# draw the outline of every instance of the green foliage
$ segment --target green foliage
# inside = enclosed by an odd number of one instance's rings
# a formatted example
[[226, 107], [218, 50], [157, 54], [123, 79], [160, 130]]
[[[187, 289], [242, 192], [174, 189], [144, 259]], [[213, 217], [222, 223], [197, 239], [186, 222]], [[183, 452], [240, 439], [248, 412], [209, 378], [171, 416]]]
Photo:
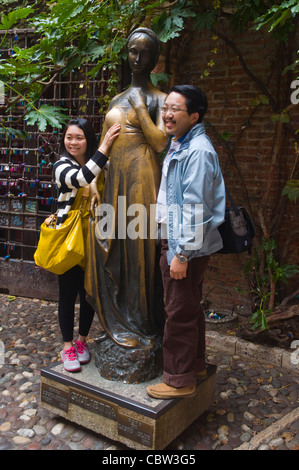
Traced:
[[[132, 28], [139, 26], [147, 19], [147, 25], [151, 20], [151, 27], [164, 43], [179, 36], [184, 29], [186, 20], [191, 19], [196, 29], [213, 28], [219, 20], [219, 15], [226, 15], [235, 30], [241, 30], [251, 25], [257, 29], [265, 26], [280, 39], [285, 39], [287, 32], [293, 29], [294, 19], [298, 12], [297, 0], [292, 0], [269, 3], [263, 0], [240, 0], [232, 5], [228, 0], [215, 0], [204, 6], [199, 2], [188, 0], [178, 0], [170, 8], [165, 0], [135, 0], [130, 2], [113, 0], [24, 0], [20, 2], [0, 0], [0, 4], [5, 5], [5, 12], [1, 16], [0, 29], [5, 30], [21, 27], [34, 31], [35, 40], [27, 50], [14, 45], [14, 55], [8, 60], [0, 59], [0, 80], [7, 86], [14, 84], [13, 97], [7, 104], [7, 110], [19, 100], [25, 100], [34, 105], [40, 98], [49, 81], [57, 74], [66, 74], [79, 68], [86, 63], [94, 64], [89, 73], [90, 78], [95, 77], [104, 66], [109, 71], [110, 77], [109, 84], [104, 101], [107, 105], [117, 88], [117, 68], [126, 55], [125, 43], [128, 35]], [[33, 122], [44, 129], [45, 120], [49, 123], [65, 122], [58, 112], [54, 112], [50, 120], [50, 113], [36, 115], [36, 121], [30, 118], [27, 123]], [[152, 76], [155, 84], [168, 80], [165, 75]], [[260, 103], [266, 103], [267, 97], [260, 95], [258, 99]], [[7, 35], [3, 35], [1, 43], [5, 43]], [[282, 120], [286, 118], [284, 114], [276, 118]], [[27, 114], [31, 109], [24, 109]]]
[[21, 138], [26, 139], [28, 136], [26, 132], [9, 127], [4, 126], [1, 122], [0, 124], [0, 127], [1, 131], [5, 136], [6, 140], [8, 140], [11, 135], [13, 135], [18, 138]]
[[[25, 112], [28, 125], [36, 124], [41, 131], [47, 124], [56, 127], [64, 123], [64, 116], [56, 109], [44, 108], [37, 110], [38, 102], [51, 79], [58, 74], [64, 75], [79, 68], [86, 63], [93, 65], [89, 72], [89, 77], [94, 78], [104, 66], [110, 75], [106, 96], [103, 101], [106, 105], [117, 92], [117, 68], [126, 57], [126, 40], [132, 28], [142, 25], [145, 18], [152, 18], [152, 27], [164, 43], [178, 36], [184, 28], [184, 20], [195, 15], [191, 8], [193, 1], [179, 0], [173, 8], [164, 8], [165, 0], [135, 0], [130, 2], [111, 0], [53, 0], [45, 1], [31, 0], [30, 5], [24, 0], [17, 8], [14, 2], [6, 2], [7, 10], [1, 17], [0, 29], [5, 30], [22, 26], [34, 32], [35, 39], [28, 50], [14, 45], [14, 54], [7, 60], [0, 58], [0, 80], [13, 91], [13, 97], [7, 104], [7, 110], [21, 100], [28, 103]], [[153, 82], [166, 81], [166, 74], [153, 77]], [[2, 41], [4, 45], [6, 38], [5, 34]]]
[[[7, 15], [3, 14], [1, 18], [0, 29], [0, 30], [4, 30], [6, 31], [10, 29], [21, 19], [23, 19], [29, 16], [34, 11], [33, 8], [27, 7], [25, 8], [19, 8], [12, 11], [7, 14]], [[0, 48], [4, 40], [5, 39], [3, 39], [0, 45]]]
[[285, 68], [283, 72], [283, 75], [290, 71], [297, 71], [297, 78], [299, 78], [299, 49], [297, 52], [298, 59], [296, 59], [293, 63], [286, 67]]
[[[24, 118], [29, 126], [33, 125], [43, 132], [47, 126], [59, 128], [67, 121], [63, 109], [46, 105], [39, 106], [40, 99], [50, 83], [59, 75], [66, 75], [71, 71], [75, 71], [87, 63], [92, 65], [87, 78], [94, 78], [104, 68], [109, 74], [109, 81], [104, 102], [105, 107], [117, 91], [118, 77], [117, 68], [126, 57], [126, 39], [133, 28], [146, 24], [152, 28], [164, 43], [180, 36], [186, 26], [186, 19], [198, 31], [213, 30], [216, 39], [215, 29], [221, 32], [222, 18], [226, 18], [236, 35], [243, 30], [263, 30], [280, 42], [287, 44], [290, 33], [294, 33], [299, 11], [298, 0], [238, 0], [234, 3], [230, 0], [203, 2], [188, 0], [179, 0], [172, 2], [160, 0], [0, 0], [0, 29], [6, 31], [18, 28], [30, 29], [33, 33], [34, 38], [27, 50], [14, 44], [14, 54], [7, 60], [0, 56], [0, 79], [11, 92], [11, 96], [6, 103], [7, 113], [21, 101], [24, 102]], [[259, 299], [259, 305], [251, 320], [254, 328], [267, 328], [267, 316], [271, 311], [269, 304], [273, 291], [281, 282], [286, 282], [296, 271], [297, 267], [287, 265], [279, 266], [274, 255], [276, 248], [273, 240], [264, 239], [249, 267], [253, 269], [255, 280], [253, 292]], [[291, 180], [286, 183], [283, 193], [292, 201], [298, 198], [298, 180]], [[274, 109], [271, 121], [290, 124], [290, 114], [283, 109]], [[251, 102], [252, 106], [272, 105], [265, 88], [259, 91], [256, 99]], [[0, 132], [7, 136], [11, 135], [24, 136], [22, 132], [13, 128], [13, 123], [1, 121]], [[296, 71], [299, 66], [298, 51], [294, 49], [297, 59], [285, 68], [283, 74]], [[168, 77], [164, 74], [152, 74], [152, 81], [156, 85], [160, 82], [166, 83]], [[1, 48], [8, 46], [7, 33], [1, 36]], [[230, 138], [231, 132], [222, 132], [221, 138], [226, 141]], [[216, 61], [212, 60], [207, 64], [211, 69]], [[295, 43], [288, 46], [295, 48]]]
[[[161, 41], [165, 43], [171, 39], [179, 36], [184, 28], [184, 19], [194, 17], [196, 16], [196, 13], [192, 10], [193, 2], [189, 1], [179, 0], [176, 5], [172, 7], [170, 12], [165, 10], [164, 10], [160, 16], [155, 16], [152, 21], [152, 28], [156, 33], [159, 37]], [[160, 2], [161, 5], [166, 2]]]
[[288, 197], [290, 201], [296, 201], [299, 197], [299, 180], [297, 179], [293, 179], [287, 181], [285, 186], [282, 192], [282, 195], [284, 195]]
[[151, 80], [154, 86], [158, 86], [159, 83], [167, 83], [169, 79], [168, 75], [164, 73], [152, 73], [151, 76]]
[[[277, 2], [262, 15], [255, 19], [254, 28], [258, 30], [263, 27], [267, 28], [268, 32], [274, 36], [278, 42], [282, 41], [286, 43], [288, 42], [289, 33], [295, 30], [296, 26], [296, 17], [299, 13], [299, 5], [298, 0], [286, 0]], [[285, 68], [283, 74], [297, 69], [299, 72], [299, 49], [297, 53], [298, 58], [291, 64]]]
[[295, 26], [294, 19], [299, 12], [299, 5], [297, 0], [287, 0], [276, 3], [263, 14], [258, 17], [255, 21], [255, 28], [259, 29], [264, 26], [266, 26], [269, 32], [275, 34], [278, 40], [287, 41], [289, 32], [294, 30]]
[[[295, 32], [297, 16], [299, 13], [299, 5], [298, 0], [239, 0], [233, 3], [229, 0], [215, 0], [202, 7], [198, 1], [198, 7], [195, 8], [196, 14], [194, 21], [194, 27], [199, 31], [206, 29], [212, 29], [217, 26], [220, 17], [226, 17], [229, 21], [234, 31], [238, 32], [246, 30], [250, 28], [254, 30], [266, 29], [270, 35], [274, 37], [278, 43], [283, 42], [287, 43], [290, 32]], [[299, 57], [293, 63], [286, 67], [284, 73], [290, 70], [299, 69]], [[298, 57], [299, 51], [296, 52]]]
[[273, 237], [268, 239], [264, 237], [261, 245], [257, 247], [255, 254], [246, 264], [244, 268], [244, 273], [249, 274], [252, 270], [253, 274], [252, 288], [250, 292], [255, 298], [257, 303], [256, 309], [250, 320], [253, 330], [259, 329], [263, 330], [268, 329], [267, 316], [271, 314], [273, 309], [270, 299], [278, 294], [278, 289], [281, 283], [286, 284], [288, 280], [299, 272], [298, 266], [289, 264], [281, 265], [275, 259], [276, 242]]
[[51, 125], [54, 128], [61, 128], [62, 124], [66, 123], [68, 119], [65, 114], [63, 114], [64, 109], [60, 107], [51, 106], [44, 104], [39, 107], [39, 109], [35, 108], [27, 113], [25, 116], [25, 121], [26, 119], [28, 125], [32, 125], [36, 124], [41, 132], [45, 132], [47, 125]]

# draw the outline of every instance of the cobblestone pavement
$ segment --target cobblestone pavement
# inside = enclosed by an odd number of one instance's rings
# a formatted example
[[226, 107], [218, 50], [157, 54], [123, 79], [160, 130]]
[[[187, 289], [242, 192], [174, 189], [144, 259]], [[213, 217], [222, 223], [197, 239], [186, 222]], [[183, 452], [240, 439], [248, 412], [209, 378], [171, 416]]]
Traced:
[[[57, 304], [53, 302], [22, 298], [0, 294], [0, 346], [4, 346], [4, 360], [0, 361], [0, 450], [126, 450], [126, 447], [68, 421], [40, 407], [40, 368], [48, 366], [57, 361], [62, 343], [57, 321]], [[255, 361], [242, 357], [208, 349], [208, 361], [217, 365], [216, 392], [215, 402], [210, 409], [179, 436], [166, 449], [170, 451], [185, 450], [228, 450], [244, 448], [267, 450], [299, 450], [299, 407], [298, 392], [299, 374], [270, 364], [259, 364]], [[90, 333], [90, 348], [99, 331], [99, 323], [95, 320]]]

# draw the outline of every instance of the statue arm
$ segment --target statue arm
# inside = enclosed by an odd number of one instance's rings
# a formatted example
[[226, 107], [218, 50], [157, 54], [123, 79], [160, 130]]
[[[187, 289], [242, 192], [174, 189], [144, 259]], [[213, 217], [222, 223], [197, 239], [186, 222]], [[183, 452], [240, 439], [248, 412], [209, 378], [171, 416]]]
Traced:
[[153, 149], [158, 153], [162, 152], [165, 148], [168, 142], [168, 137], [166, 133], [164, 123], [162, 119], [162, 114], [159, 106], [158, 106], [156, 118], [156, 125], [152, 120], [148, 112], [146, 107], [144, 98], [142, 94], [139, 92], [130, 96], [129, 101], [134, 108], [136, 112], [138, 118], [146, 140]]

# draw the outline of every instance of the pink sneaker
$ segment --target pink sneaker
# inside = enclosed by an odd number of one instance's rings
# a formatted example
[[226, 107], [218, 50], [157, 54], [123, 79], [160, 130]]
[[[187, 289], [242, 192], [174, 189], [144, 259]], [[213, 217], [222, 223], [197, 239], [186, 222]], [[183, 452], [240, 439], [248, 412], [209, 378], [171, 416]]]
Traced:
[[90, 355], [89, 353], [87, 344], [82, 342], [78, 340], [75, 340], [74, 343], [75, 343], [75, 347], [77, 354], [78, 359], [81, 365], [82, 364], [87, 364], [90, 360]]
[[74, 347], [72, 347], [67, 350], [63, 349], [61, 353], [61, 359], [63, 363], [65, 371], [71, 372], [80, 371], [81, 369], [80, 363], [78, 359], [76, 351]]

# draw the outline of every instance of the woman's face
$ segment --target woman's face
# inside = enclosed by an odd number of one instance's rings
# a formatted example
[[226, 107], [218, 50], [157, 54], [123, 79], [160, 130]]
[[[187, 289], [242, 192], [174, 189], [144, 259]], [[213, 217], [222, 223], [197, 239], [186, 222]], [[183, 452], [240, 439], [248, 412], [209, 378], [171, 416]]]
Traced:
[[131, 39], [128, 45], [128, 58], [131, 69], [133, 73], [139, 74], [150, 73], [155, 66], [154, 61], [153, 43], [151, 39], [145, 34], [141, 33], [136, 33]]
[[66, 149], [72, 157], [74, 157], [76, 161], [82, 165], [85, 161], [85, 156], [87, 148], [87, 143], [84, 132], [78, 126], [74, 125], [70, 125], [67, 130], [65, 136], [64, 140], [64, 144]]

